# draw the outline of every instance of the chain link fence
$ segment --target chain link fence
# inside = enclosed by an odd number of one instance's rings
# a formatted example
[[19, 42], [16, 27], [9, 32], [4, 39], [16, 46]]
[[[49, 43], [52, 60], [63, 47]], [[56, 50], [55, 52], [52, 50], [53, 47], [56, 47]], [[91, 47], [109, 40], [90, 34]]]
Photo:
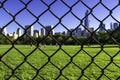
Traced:
[[[120, 2], [119, 0], [115, 0], [116, 5], [115, 3], [110, 6], [103, 0], [94, 0], [96, 1], [90, 0], [91, 1], [83, 0], [26, 0], [14, 0], [13, 2], [9, 0], [0, 0], [0, 13], [1, 11], [0, 20], [0, 27], [1, 25], [0, 32], [0, 73], [0, 79], [21, 80], [25, 80], [23, 79], [29, 80], [33, 79], [38, 80], [53, 80], [51, 79], [66, 80], [94, 80], [98, 79], [103, 80], [120, 80], [120, 51], [119, 47], [120, 43], [119, 22], [118, 14], [114, 15], [114, 11], [119, 10]], [[110, 29], [105, 28], [104, 22], [108, 22], [114, 21], [116, 23], [112, 24]], [[41, 29], [41, 31], [35, 30], [33, 28], [34, 24]], [[7, 30], [14, 31], [18, 28], [16, 33], [14, 32], [13, 34], [7, 33]], [[90, 24], [96, 26], [91, 28], [89, 26], [89, 19], [92, 19]], [[61, 31], [62, 29], [66, 31], [55, 33], [54, 35], [54, 30]], [[100, 9], [101, 10], [98, 15], [97, 13]], [[51, 26], [45, 26], [49, 24]], [[109, 2], [114, 1], [112, 0]], [[108, 1], [110, 0], [105, 0]]]

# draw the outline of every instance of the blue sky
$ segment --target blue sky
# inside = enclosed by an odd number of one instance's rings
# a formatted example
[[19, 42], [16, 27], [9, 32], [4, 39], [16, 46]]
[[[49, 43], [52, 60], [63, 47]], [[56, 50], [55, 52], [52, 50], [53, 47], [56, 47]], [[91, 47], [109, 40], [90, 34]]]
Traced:
[[[86, 10], [90, 10], [82, 4], [80, 1], [73, 7], [72, 6], [72, 10], [73, 11], [69, 12], [64, 18], [63, 17], [61, 22], [69, 29], [77, 27], [80, 23], [80, 21], [75, 18], [71, 13], [72, 12], [79, 18], [81, 19], [86, 16], [85, 15]], [[26, 25], [30, 25], [36, 20], [25, 8], [23, 11], [18, 14], [15, 18], [16, 21], [24, 27]], [[20, 10], [25, 7], [23, 3], [20, 2], [20, 0], [7, 0], [4, 4], [4, 8], [10, 13], [13, 15], [14, 15]], [[28, 4], [27, 9], [28, 9], [36, 16], [38, 16], [44, 11], [49, 8], [39, 0], [31, 0], [33, 1]], [[61, 2], [62, 0], [57, 0], [54, 1], [56, 1], [55, 3], [50, 6], [50, 10], [58, 17], [61, 18], [69, 9], [66, 5]], [[46, 13], [45, 13], [40, 17], [39, 18], [39, 22], [45, 26], [48, 25], [55, 25], [60, 21], [52, 15], [48, 10]], [[100, 4], [98, 6], [94, 8], [92, 13], [100, 20], [103, 20], [109, 13], [110, 12], [106, 9]], [[0, 8], [0, 27], [4, 26], [5, 25], [11, 20], [12, 20], [12, 17], [3, 10], [3, 8]], [[111, 10], [112, 9], [118, 4], [118, 0], [102, 0], [102, 3]], [[90, 23], [90, 27], [94, 27], [96, 29], [99, 25], [99, 23], [90, 13], [89, 17]], [[92, 8], [101, 0], [82, 0], [84, 3], [88, 5], [88, 7]], [[7, 26], [7, 30], [8, 32], [12, 32], [17, 31], [15, 30], [19, 27], [14, 21], [9, 25]], [[112, 14], [119, 22], [120, 20], [120, 6], [118, 6], [118, 7], [114, 9]], [[104, 22], [106, 24], [106, 28], [110, 28], [110, 22], [117, 22], [109, 16]], [[59, 32], [66, 31], [64, 27], [60, 24], [55, 28], [55, 32]], [[71, 6], [79, 0], [76, 0], [63, 0], [64, 1], [67, 5]], [[42, 0], [48, 5], [52, 3], [54, 0]], [[34, 26], [35, 29], [39, 29], [42, 27], [37, 23], [35, 23]], [[25, 4], [30, 0], [22, 0]], [[5, 0], [0, 0], [0, 2], [3, 2]], [[80, 26], [81, 28], [83, 27], [81, 26]]]

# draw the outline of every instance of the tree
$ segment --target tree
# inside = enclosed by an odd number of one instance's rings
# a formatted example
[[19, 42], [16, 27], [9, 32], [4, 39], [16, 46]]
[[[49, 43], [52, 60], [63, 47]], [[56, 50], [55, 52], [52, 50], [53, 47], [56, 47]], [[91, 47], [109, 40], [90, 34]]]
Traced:
[[109, 34], [105, 32], [99, 31], [98, 34], [98, 40], [99, 42], [104, 44], [108, 43], [109, 38]]
[[120, 27], [118, 27], [118, 28], [111, 32], [112, 33], [114, 34], [112, 35], [115, 40], [120, 43]]

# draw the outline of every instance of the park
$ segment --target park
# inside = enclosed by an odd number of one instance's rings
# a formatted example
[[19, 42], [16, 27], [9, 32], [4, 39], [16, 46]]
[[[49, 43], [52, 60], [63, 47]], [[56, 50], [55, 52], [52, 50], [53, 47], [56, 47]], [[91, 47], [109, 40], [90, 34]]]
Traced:
[[120, 80], [120, 0], [63, 0], [16, 0], [12, 1], [8, 0], [0, 0], [0, 80]]
[[83, 80], [90, 80], [88, 79], [94, 80], [99, 79], [103, 80], [112, 79], [118, 79], [120, 76], [120, 44], [119, 46], [120, 39], [119, 34], [120, 28], [117, 28], [116, 30], [108, 32], [98, 32], [93, 34], [93, 35], [85, 37], [80, 37], [61, 35], [56, 35], [50, 36], [52, 35], [45, 36], [41, 36], [37, 38], [36, 37], [32, 37], [28, 35], [24, 34], [20, 37], [16, 39], [12, 39], [14, 38], [8, 36], [6, 37], [2, 34], [0, 34], [0, 71], [1, 71], [0, 75], [0, 79], [10, 79], [14, 80], [15, 79], [19, 79], [24, 80], [24, 79], [28, 80], [33, 79], [39, 80], [43, 79], [48, 80], [52, 80], [56, 79], [63, 80], [67, 79], [74, 80], [80, 79]]
[[[0, 72], [1, 70], [0, 77], [2, 79], [6, 79], [11, 76], [12, 77], [9, 79], [16, 79], [16, 75], [19, 79], [31, 79], [35, 77], [35, 80], [40, 80], [43, 78], [48, 80], [52, 80], [56, 79], [59, 75], [62, 75], [57, 79], [63, 80], [67, 78], [68, 79], [73, 80], [82, 79], [80, 80], [90, 79], [95, 80], [100, 78], [101, 80], [114, 79], [118, 78], [120, 74], [119, 65], [120, 67], [120, 56], [119, 52], [120, 52], [119, 46], [115, 45], [104, 45], [104, 47], [102, 50], [101, 46], [97, 45], [91, 46], [83, 46], [83, 49], [81, 46], [69, 45], [58, 46], [52, 45], [54, 46], [49, 45], [43, 46], [36, 48], [36, 46], [32, 46], [32, 48], [28, 45], [14, 45], [14, 47], [11, 45], [0, 45], [0, 54], [1, 58], [0, 67]], [[14, 71], [15, 72], [11, 75], [12, 71], [13, 69]], [[36, 71], [39, 71], [39, 73], [36, 73]], [[60, 70], [62, 70], [61, 73], [60, 72]]]

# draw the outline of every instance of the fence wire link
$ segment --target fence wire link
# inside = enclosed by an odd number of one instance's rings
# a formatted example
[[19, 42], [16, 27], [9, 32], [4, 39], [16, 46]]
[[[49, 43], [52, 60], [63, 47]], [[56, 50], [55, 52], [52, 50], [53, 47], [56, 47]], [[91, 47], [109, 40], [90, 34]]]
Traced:
[[[109, 69], [107, 69], [111, 64], [115, 64], [113, 65], [118, 68], [119, 72], [120, 70], [119, 60], [118, 63], [114, 62], [114, 58], [119, 55], [120, 51], [120, 50], [117, 52], [112, 56], [104, 49], [105, 47], [105, 43], [100, 42], [95, 36], [97, 32], [100, 28], [101, 26], [98, 27], [92, 32], [87, 28], [86, 27], [83, 23], [86, 18], [91, 15], [94, 19], [102, 25], [106, 19], [107, 20], [110, 16], [115, 21], [119, 23], [120, 23], [120, 21], [115, 18], [112, 14], [115, 9], [120, 6], [120, 4], [119, 0], [118, 0], [118, 4], [111, 9], [104, 4], [102, 0], [98, 0], [98, 4], [97, 2], [93, 7], [89, 7], [84, 1], [85, 0], [77, 0], [71, 5], [70, 5], [65, 1], [67, 0], [52, 0], [52, 2], [48, 3], [47, 4], [47, 0], [39, 0], [40, 4], [41, 3], [47, 8], [43, 11], [38, 15], [37, 15], [28, 8], [28, 6], [35, 0], [19, 0], [19, 3], [23, 5], [23, 7], [18, 11], [14, 14], [10, 13], [5, 6], [9, 0], [4, 0], [0, 2], [0, 11], [2, 10], [9, 15], [12, 19], [5, 24], [0, 30], [0, 35], [1, 33], [3, 37], [10, 42], [11, 45], [9, 49], [1, 54], [0, 55], [0, 63], [9, 69], [10, 73], [9, 75], [5, 75], [8, 77], [5, 79], [10, 79], [14, 78], [19, 80], [23, 79], [17, 73], [17, 72], [21, 73], [19, 71], [21, 67], [22, 66], [26, 64], [30, 66], [31, 70], [28, 70], [31, 72], [33, 69], [34, 75], [32, 75], [31, 79], [46, 79], [46, 77], [40, 74], [43, 74], [41, 73], [46, 67], [49, 69], [47, 66], [51, 64], [54, 69], [56, 69], [55, 73], [56, 75], [58, 70], [58, 75], [53, 79], [59, 79], [62, 77], [67, 80], [71, 79], [70, 76], [66, 76], [66, 74], [64, 74], [64, 71], [70, 68], [67, 66], [74, 65], [81, 74], [79, 74], [79, 76], [75, 79], [91, 80], [90, 74], [86, 74], [86, 72], [91, 65], [95, 65], [95, 66], [100, 72], [97, 77], [95, 75], [95, 79], [100, 80], [98, 79], [102, 79], [102, 77], [105, 77], [106, 80], [109, 79], [111, 80], [111, 76], [110, 78], [105, 71]], [[48, 29], [39, 21], [39, 19], [48, 12], [58, 21], [51, 30], [48, 30], [48, 34], [43, 37], [40, 41], [37, 41], [28, 34], [27, 35], [27, 30], [32, 26], [36, 24], [40, 25], [40, 26], [46, 30]], [[19, 26], [20, 28], [24, 30], [24, 32], [21, 36], [14, 40], [12, 40], [2, 33], [4, 29], [8, 27], [13, 22]], [[32, 43], [36, 46], [33, 48], [26, 54], [20, 49], [16, 47], [16, 43], [18, 40], [22, 40], [22, 39], [24, 36], [32, 41]], [[11, 50], [15, 49], [19, 54], [17, 57], [23, 56], [23, 60], [18, 64], [16, 62], [15, 66], [16, 65], [15, 67], [9, 66], [11, 65], [4, 60], [4, 59], [6, 56], [10, 54]], [[17, 21], [16, 17], [22, 13], [23, 11], [27, 11], [35, 20], [32, 22], [28, 28], [26, 28], [18, 21]], [[41, 48], [39, 44], [45, 41], [49, 36], [58, 46], [54, 52], [50, 55], [45, 50]], [[60, 25], [70, 33], [64, 40], [60, 41], [59, 41], [52, 35], [50, 35], [53, 29], [54, 29]], [[45, 63], [36, 68], [28, 59], [31, 57], [35, 54], [37, 50], [43, 54], [40, 55], [44, 55], [47, 60]], [[74, 55], [70, 55], [69, 52], [65, 50], [62, 46], [62, 45], [70, 39], [71, 39], [78, 43], [79, 46], [80, 44], [80, 48]], [[73, 30], [71, 30], [66, 26], [62, 20], [69, 14], [70, 14], [80, 22], [80, 24], [76, 26]], [[77, 30], [81, 25], [86, 31], [90, 33], [89, 37], [87, 37], [85, 41], [81, 42], [77, 38], [73, 36], [74, 31]], [[64, 67], [59, 67], [57, 63], [56, 65], [52, 60], [58, 53], [60, 51], [62, 51], [69, 60], [65, 65], [61, 65]], [[57, 1], [60, 1], [68, 10], [60, 17], [54, 13], [54, 11], [50, 8], [55, 5]], [[73, 10], [74, 7], [79, 4], [80, 4], [84, 5], [89, 11], [89, 14], [86, 15], [81, 18], [76, 15]], [[100, 50], [93, 56], [84, 48], [86, 44], [84, 43], [91, 43], [92, 41], [96, 42], [100, 47], [99, 48]], [[81, 52], [85, 53], [83, 54], [90, 58], [90, 61], [84, 68], [74, 61], [74, 60]], [[99, 6], [100, 5], [105, 8], [108, 12], [108, 15], [103, 18], [102, 20], [95, 16], [95, 15], [93, 12], [95, 8]], [[96, 59], [100, 54], [102, 51], [106, 56], [110, 58], [107, 64], [103, 67], [99, 66], [101, 65], [95, 62]], [[111, 39], [115, 44], [120, 45], [120, 41], [116, 40], [114, 34], [116, 31], [115, 29], [113, 32], [109, 32], [107, 29], [103, 28], [109, 36], [108, 40]], [[120, 75], [118, 72], [118, 76], [115, 76], [114, 79], [120, 79]], [[23, 67], [24, 70], [27, 67]], [[51, 77], [53, 76], [51, 72]], [[104, 14], [104, 12], [100, 13], [103, 14]], [[25, 75], [28, 77], [26, 74], [22, 74]], [[28, 79], [30, 78], [25, 78]]]

